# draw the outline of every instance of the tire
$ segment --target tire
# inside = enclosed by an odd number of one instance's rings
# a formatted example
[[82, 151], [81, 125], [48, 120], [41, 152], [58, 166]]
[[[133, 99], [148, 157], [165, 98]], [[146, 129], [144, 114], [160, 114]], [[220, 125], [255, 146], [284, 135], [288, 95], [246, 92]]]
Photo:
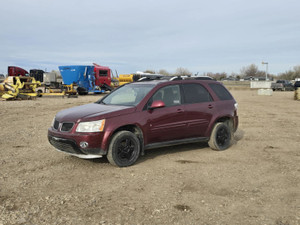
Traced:
[[40, 97], [44, 96], [41, 94], [43, 93], [42, 90], [38, 90], [37, 92], [37, 96]]
[[232, 134], [231, 130], [227, 124], [225, 123], [219, 122], [221, 123], [216, 123], [212, 131], [209, 142], [208, 143], [211, 149], [215, 150], [220, 151], [224, 150], [230, 147], [232, 138]]
[[80, 87], [77, 88], [77, 93], [80, 95], [87, 95], [88, 93], [89, 92], [85, 90], [87, 89]]
[[87, 92], [78, 92], [79, 95], [87, 95], [89, 93]]
[[113, 136], [108, 149], [107, 158], [109, 162], [113, 165], [120, 167], [125, 167], [130, 166], [134, 164], [138, 158], [140, 154], [140, 142], [136, 135], [134, 133], [127, 131], [121, 131], [119, 132], [118, 132]]

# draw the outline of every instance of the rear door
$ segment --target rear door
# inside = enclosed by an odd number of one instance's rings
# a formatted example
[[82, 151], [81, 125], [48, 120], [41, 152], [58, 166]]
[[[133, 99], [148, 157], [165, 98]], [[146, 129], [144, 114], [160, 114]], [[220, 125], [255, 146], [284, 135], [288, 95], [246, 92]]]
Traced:
[[205, 87], [200, 84], [196, 83], [191, 83], [187, 84], [183, 84], [184, 106], [185, 115], [187, 126], [186, 134], [186, 138], [197, 137], [204, 137], [206, 131], [209, 125], [214, 113], [215, 109], [215, 104], [211, 96]]

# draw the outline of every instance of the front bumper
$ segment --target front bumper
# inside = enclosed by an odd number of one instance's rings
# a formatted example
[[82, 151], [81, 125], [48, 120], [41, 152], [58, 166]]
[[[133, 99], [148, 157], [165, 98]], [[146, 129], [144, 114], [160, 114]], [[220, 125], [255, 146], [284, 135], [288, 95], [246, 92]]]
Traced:
[[[106, 155], [106, 151], [105, 151], [99, 147], [101, 142], [101, 138], [100, 141], [98, 136], [88, 135], [73, 135], [75, 136], [69, 135], [71, 137], [66, 137], [66, 135], [62, 136], [58, 134], [50, 128], [48, 131], [48, 137], [49, 143], [53, 146], [59, 151], [82, 158], [100, 158], [104, 155]], [[79, 144], [81, 141], [85, 141], [90, 144], [91, 147], [83, 148], [81, 148]], [[96, 141], [100, 144], [95, 145], [95, 141]]]

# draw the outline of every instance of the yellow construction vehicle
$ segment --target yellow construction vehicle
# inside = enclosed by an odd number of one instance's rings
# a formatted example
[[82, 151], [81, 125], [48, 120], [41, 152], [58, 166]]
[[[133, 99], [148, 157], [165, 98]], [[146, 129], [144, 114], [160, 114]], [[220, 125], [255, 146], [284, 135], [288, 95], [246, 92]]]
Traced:
[[37, 95], [38, 97], [47, 96], [58, 96], [65, 97], [63, 96], [72, 97], [78, 97], [78, 94], [76, 89], [77, 85], [72, 84], [68, 85], [60, 84], [59, 87], [45, 86], [43, 83], [41, 86], [36, 89]]
[[119, 84], [120, 86], [124, 84], [129, 83], [134, 81], [133, 78], [134, 74], [120, 74], [118, 78], [117, 78], [119, 82]]
[[117, 79], [119, 80], [119, 84], [120, 86], [127, 83], [134, 82], [135, 82], [142, 78], [147, 78], [152, 79], [156, 78], [161, 78], [164, 76], [160, 74], [153, 74], [141, 72], [136, 72], [138, 73], [130, 74], [120, 74], [118, 78]]
[[114, 77], [112, 77], [110, 86], [114, 89], [120, 86], [119, 83], [119, 79]]
[[35, 80], [33, 77], [21, 76], [9, 76], [1, 83], [0, 84], [0, 97], [4, 100], [28, 99], [32, 99], [36, 98], [37, 94], [35, 90], [39, 85], [40, 87], [40, 82]]

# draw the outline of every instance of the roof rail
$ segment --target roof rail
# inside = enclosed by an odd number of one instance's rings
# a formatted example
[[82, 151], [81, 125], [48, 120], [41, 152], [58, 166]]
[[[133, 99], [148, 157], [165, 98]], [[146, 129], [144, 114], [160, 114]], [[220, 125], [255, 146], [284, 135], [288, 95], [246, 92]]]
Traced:
[[194, 76], [185, 75], [181, 76], [176, 76], [172, 77], [169, 79], [170, 81], [177, 80], [215, 80], [215, 79], [208, 76]]
[[176, 76], [172, 77], [169, 79], [170, 81], [177, 80], [183, 80], [183, 77], [181, 76]]
[[[138, 79], [137, 82], [145, 81], [146, 80], [150, 80], [150, 78], [146, 77], [142, 77]], [[152, 79], [151, 78], [151, 80], [152, 80]]]
[[216, 80], [214, 78], [207, 76], [192, 76], [185, 79], [189, 79], [202, 80]]
[[208, 76], [192, 76], [186, 75], [180, 76], [172, 76], [174, 77], [168, 76], [158, 76], [153, 75], [151, 76], [144, 76], [138, 79], [137, 82], [145, 81], [158, 80], [167, 80], [171, 81], [180, 80], [215, 80], [215, 79]]

